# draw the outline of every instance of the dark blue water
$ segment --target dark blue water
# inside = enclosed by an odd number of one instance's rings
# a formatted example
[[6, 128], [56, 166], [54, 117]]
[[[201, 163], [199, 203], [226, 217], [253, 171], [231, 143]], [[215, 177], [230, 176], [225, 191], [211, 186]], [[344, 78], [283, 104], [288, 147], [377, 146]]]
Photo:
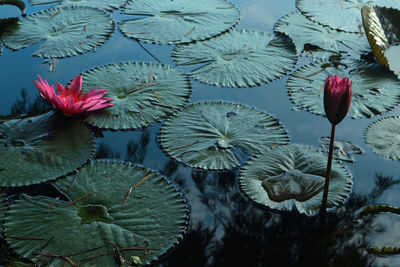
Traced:
[[[367, 204], [378, 203], [400, 206], [399, 185], [386, 186], [392, 180], [399, 179], [400, 163], [382, 158], [370, 150], [365, 143], [364, 132], [369, 124], [380, 118], [399, 114], [399, 107], [390, 112], [368, 119], [346, 119], [338, 125], [336, 139], [349, 141], [364, 149], [364, 155], [354, 155], [355, 163], [347, 165], [354, 178], [354, 192], [346, 204], [328, 215], [327, 234], [321, 237], [318, 218], [301, 216], [295, 212], [276, 212], [255, 205], [241, 194], [236, 181], [237, 171], [223, 172], [195, 171], [171, 160], [162, 152], [156, 140], [161, 124], [156, 124], [143, 130], [120, 132], [103, 132], [105, 138], [98, 138], [98, 147], [102, 146], [102, 152], [96, 156], [129, 160], [157, 170], [170, 177], [181, 186], [192, 208], [190, 229], [186, 237], [176, 249], [162, 258], [159, 264], [163, 266], [309, 266], [322, 266], [400, 266], [400, 256], [379, 257], [368, 252], [368, 247], [400, 246], [400, 218], [394, 215], [380, 214], [357, 224], [353, 223], [356, 213]], [[32, 82], [38, 73], [52, 84], [58, 82], [65, 84], [78, 74], [105, 64], [132, 61], [157, 62], [133, 40], [126, 38], [116, 29], [112, 37], [95, 51], [73, 57], [57, 60], [51, 73], [43, 59], [31, 56], [40, 44], [17, 51], [12, 51], [4, 47], [0, 59], [0, 115], [9, 114], [14, 103], [21, 98], [21, 89], [27, 91], [28, 101], [32, 103], [38, 94]], [[293, 111], [286, 87], [287, 75], [275, 82], [251, 88], [225, 88], [210, 86], [191, 79], [192, 91], [190, 102], [209, 100], [221, 100], [247, 104], [269, 112], [279, 119], [289, 132], [291, 142], [320, 147], [318, 139], [330, 134], [330, 125], [327, 119], [304, 111]], [[282, 16], [296, 11], [295, 0], [232, 0], [241, 11], [241, 19], [236, 28], [272, 32], [274, 23]], [[171, 58], [172, 46], [164, 45], [142, 44], [164, 64], [175, 66]], [[31, 6], [27, 3], [27, 14], [52, 6]], [[0, 9], [1, 14], [19, 14], [15, 8]], [[138, 149], [133, 153], [127, 149], [129, 142], [137, 144]], [[125, 17], [114, 11], [113, 16], [117, 22]], [[188, 69], [177, 67], [187, 73]]]

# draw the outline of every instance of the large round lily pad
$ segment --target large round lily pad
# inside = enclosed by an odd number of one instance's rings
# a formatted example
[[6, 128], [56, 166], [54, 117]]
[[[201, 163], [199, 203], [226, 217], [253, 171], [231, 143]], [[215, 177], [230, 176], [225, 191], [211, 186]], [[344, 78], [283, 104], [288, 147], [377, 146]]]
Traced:
[[227, 30], [235, 25], [239, 19], [239, 10], [231, 3], [225, 0], [204, 0], [200, 1], [180, 0], [137, 0], [133, 1], [129, 1], [123, 10], [124, 14], [137, 16], [133, 19], [124, 21], [119, 24], [120, 30], [127, 36], [131, 38], [143, 40], [148, 42], [167, 43], [180, 43], [206, 39], [219, 34]]
[[364, 35], [334, 30], [310, 20], [299, 12], [295, 12], [283, 17], [275, 24], [275, 31], [287, 34], [293, 41], [296, 47], [297, 54], [310, 51], [313, 57], [327, 59], [332, 55], [338, 54], [342, 51], [348, 51], [350, 55], [359, 58], [362, 53], [371, 50], [367, 39]]
[[281, 77], [289, 72], [295, 66], [297, 59], [292, 41], [285, 35], [274, 35], [265, 33], [261, 33], [254, 31], [239, 31], [233, 30], [209, 40], [187, 44], [178, 45], [174, 50], [173, 55], [177, 65], [190, 65], [203, 64], [190, 73], [192, 77], [206, 83], [220, 86], [239, 87], [255, 86], [265, 82], [269, 82]]
[[78, 120], [66, 117], [58, 113], [48, 112], [48, 113], [38, 116], [21, 119], [14, 119], [6, 121], [0, 121], [0, 154], [3, 158], [0, 162], [0, 186], [19, 186], [33, 184], [55, 179], [72, 171], [78, 168], [82, 165], [91, 157], [94, 152], [95, 141], [89, 129]]
[[115, 105], [106, 109], [94, 112], [85, 120], [89, 123], [98, 127], [108, 129], [135, 129], [147, 126], [163, 119], [168, 115], [179, 109], [187, 103], [191, 90], [190, 84], [188, 78], [180, 71], [171, 67], [157, 64], [149, 63], [125, 62], [127, 63], [105, 65], [88, 71], [84, 73], [83, 88], [103, 88], [108, 90], [107, 96], [112, 98]]
[[144, 264], [154, 261], [176, 244], [183, 236], [186, 230], [188, 222], [188, 204], [178, 189], [171, 181], [155, 172], [144, 168], [140, 166], [114, 162], [92, 162], [80, 170], [77, 176], [73, 175], [63, 178], [53, 184], [72, 202], [67, 203], [63, 201], [50, 199], [46, 197], [30, 197], [25, 195], [13, 205], [7, 215], [5, 226], [5, 234], [7, 241], [14, 250], [22, 256], [40, 264], [52, 266], [64, 266], [65, 258], [47, 257], [48, 254], [68, 257], [72, 261], [82, 267], [89, 266], [116, 266], [114, 255], [119, 253], [121, 257], [127, 260], [131, 260], [131, 256], [139, 256]]
[[244, 152], [250, 154], [256, 154], [271, 146], [283, 145], [288, 143], [289, 138], [285, 129], [273, 116], [257, 109], [248, 107], [244, 105], [221, 102], [203, 102], [190, 105], [179, 111], [166, 120], [161, 130], [160, 139], [162, 146], [171, 157], [192, 167], [216, 170], [233, 168], [239, 166]]
[[125, 2], [126, 4], [126, 0], [29, 0], [32, 5], [40, 5], [47, 4], [58, 3], [62, 6], [73, 5], [80, 6], [84, 6], [98, 8], [108, 10], [112, 10], [120, 8]]
[[[361, 11], [362, 7], [371, 3], [371, 0], [297, 0], [296, 3], [300, 11], [312, 19], [324, 25], [327, 25], [334, 29], [352, 32], [363, 32], [362, 26]], [[386, 7], [400, 8], [400, 2], [396, 0], [374, 0], [373, 4]]]
[[342, 77], [347, 77], [352, 81], [353, 93], [352, 102], [350, 107], [349, 114], [352, 118], [370, 117], [392, 110], [400, 101], [400, 91], [396, 89], [400, 86], [400, 82], [392, 72], [380, 64], [371, 64], [360, 61], [348, 61], [338, 66], [332, 65], [329, 67], [321, 68], [329, 62], [324, 61], [322, 62], [315, 62], [298, 70], [290, 76], [287, 85], [290, 96], [293, 102], [301, 108], [309, 111], [315, 114], [321, 115], [325, 115], [323, 104], [323, 86], [328, 75], [339, 75]]
[[[321, 205], [327, 165], [327, 154], [309, 146], [293, 144], [269, 149], [249, 160], [241, 170], [239, 181], [242, 189], [251, 199], [260, 204], [274, 209], [283, 210], [291, 210], [295, 208], [301, 213], [311, 215], [317, 213]], [[328, 196], [327, 208], [330, 209], [334, 208], [345, 202], [351, 192], [353, 183], [351, 175], [345, 167], [334, 161], [332, 167], [331, 178]]]
[[366, 141], [370, 148], [378, 154], [385, 157], [392, 159], [400, 159], [400, 119], [399, 115], [394, 117], [389, 117], [381, 119], [369, 125], [366, 131]]
[[3, 34], [3, 40], [5, 45], [10, 48], [16, 50], [44, 41], [39, 47], [33, 55], [46, 58], [61, 58], [75, 55], [87, 52], [100, 45], [106, 41], [114, 31], [115, 26], [113, 20], [106, 12], [99, 9], [85, 7], [67, 6], [67, 7], [47, 9], [26, 17], [9, 26]]

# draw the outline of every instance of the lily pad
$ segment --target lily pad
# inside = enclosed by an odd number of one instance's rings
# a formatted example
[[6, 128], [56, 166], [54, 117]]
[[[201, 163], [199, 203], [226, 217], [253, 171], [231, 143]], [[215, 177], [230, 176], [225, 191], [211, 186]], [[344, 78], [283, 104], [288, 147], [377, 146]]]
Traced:
[[32, 197], [24, 195], [12, 205], [7, 215], [5, 226], [5, 232], [6, 240], [17, 253], [41, 265], [56, 266], [63, 266], [65, 258], [53, 258], [45, 255], [64, 255], [81, 267], [90, 266], [116, 266], [114, 255], [117, 251], [125, 259], [131, 259], [131, 256], [138, 256], [145, 265], [154, 261], [179, 242], [186, 231], [188, 222], [188, 205], [181, 192], [171, 181], [155, 172], [144, 168], [140, 166], [114, 162], [99, 162], [92, 162], [81, 169], [76, 179], [73, 175], [59, 180], [54, 184], [71, 202], [66, 202], [45, 197]]
[[29, 0], [32, 5], [40, 5], [58, 3], [62, 6], [72, 5], [81, 6], [91, 7], [96, 8], [103, 9], [111, 11], [119, 8], [124, 4], [126, 3], [126, 0]]
[[[356, 32], [363, 33], [362, 27], [361, 8], [366, 5], [370, 4], [372, 0], [301, 0], [297, 0], [296, 2], [298, 9], [308, 17], [317, 22], [335, 29], [351, 32]], [[374, 0], [373, 4], [380, 6], [387, 7], [400, 8], [400, 2], [396, 0]]]
[[[329, 56], [337, 54], [344, 50], [349, 52], [351, 56], [359, 58], [362, 53], [371, 50], [367, 39], [364, 35], [334, 30], [310, 20], [299, 12], [295, 12], [280, 19], [275, 25], [275, 32], [281, 32], [288, 35], [293, 41], [296, 47], [297, 54], [301, 54], [309, 51], [313, 57], [328, 59]], [[308, 47], [315, 47], [314, 51]]]
[[183, 73], [178, 70], [171, 67], [157, 64], [149, 63], [125, 62], [127, 63], [105, 65], [100, 67], [95, 68], [84, 73], [83, 88], [92, 88], [96, 87], [108, 89], [107, 96], [112, 98], [115, 105], [106, 109], [94, 112], [90, 116], [85, 119], [88, 123], [104, 129], [135, 129], [145, 127], [163, 119], [170, 114], [184, 106], [188, 101], [191, 91], [189, 80]]
[[[355, 162], [351, 154], [363, 154], [363, 150], [359, 147], [355, 145], [348, 141], [340, 140], [334, 140], [334, 146], [333, 157], [337, 160], [351, 163]], [[323, 151], [327, 153], [329, 152], [330, 138], [331, 137], [323, 137], [319, 139], [322, 144], [321, 143], [322, 149]]]
[[[315, 62], [298, 70], [290, 76], [287, 85], [291, 100], [301, 109], [305, 109], [315, 114], [321, 115], [325, 115], [323, 104], [323, 86], [328, 75], [335, 75], [346, 76], [352, 81], [353, 93], [352, 102], [350, 107], [349, 114], [352, 118], [370, 117], [376, 115], [389, 111], [399, 104], [400, 100], [400, 91], [396, 89], [400, 84], [396, 76], [390, 70], [379, 64], [371, 64], [360, 61], [349, 61], [337, 66], [325, 61], [321, 62]], [[325, 66], [330, 65], [330, 67]]]
[[[309, 146], [293, 144], [269, 149], [249, 160], [241, 170], [239, 181], [242, 189], [251, 199], [260, 204], [274, 209], [283, 210], [291, 210], [295, 207], [301, 214], [313, 215], [317, 213], [321, 205], [326, 172], [327, 160], [326, 154], [314, 148]], [[351, 192], [353, 183], [351, 175], [347, 169], [334, 160], [332, 167], [331, 178], [327, 205], [328, 209], [332, 209], [340, 205], [345, 202]]]
[[366, 141], [370, 148], [378, 154], [384, 157], [391, 159], [400, 159], [400, 119], [399, 115], [394, 117], [389, 117], [378, 120], [373, 123], [369, 125], [366, 131]]
[[99, 9], [84, 7], [68, 6], [70, 7], [54, 8], [44, 10], [26, 17], [9, 26], [3, 34], [2, 38], [5, 45], [11, 49], [16, 50], [44, 41], [39, 47], [33, 55], [46, 58], [60, 58], [85, 53], [104, 43], [114, 31], [115, 26], [113, 21], [107, 13]]
[[288, 143], [289, 140], [286, 129], [271, 115], [259, 110], [244, 105], [222, 102], [199, 102], [201, 103], [192, 104], [179, 111], [166, 120], [161, 130], [160, 137], [161, 144], [169, 156], [192, 167], [216, 170], [227, 169], [239, 166], [241, 163], [241, 153], [256, 154], [271, 146], [283, 145]]
[[234, 26], [239, 21], [239, 10], [230, 2], [223, 0], [204, 0], [200, 1], [178, 0], [136, 0], [134, 1], [129, 1], [123, 10], [123, 14], [137, 16], [133, 19], [124, 21], [119, 24], [120, 30], [128, 37], [149, 42], [164, 43], [182, 43], [206, 39], [219, 34]]
[[284, 35], [274, 35], [266, 33], [261, 33], [254, 31], [240, 31], [232, 30], [224, 34], [209, 40], [188, 44], [179, 45], [174, 49], [173, 56], [177, 65], [189, 65], [204, 64], [191, 72], [191, 76], [205, 83], [222, 86], [239, 87], [255, 86], [265, 82], [269, 82], [281, 77], [293, 69], [297, 61], [294, 46], [290, 38]]
[[39, 183], [50, 180], [53, 180], [74, 170], [80, 167], [93, 155], [95, 147], [95, 140], [88, 128], [79, 121], [72, 118], [66, 118], [58, 113], [48, 112], [48, 113], [38, 116], [21, 119], [14, 119], [6, 121], [0, 121], [0, 153], [2, 156], [0, 163], [0, 186], [19, 186]]

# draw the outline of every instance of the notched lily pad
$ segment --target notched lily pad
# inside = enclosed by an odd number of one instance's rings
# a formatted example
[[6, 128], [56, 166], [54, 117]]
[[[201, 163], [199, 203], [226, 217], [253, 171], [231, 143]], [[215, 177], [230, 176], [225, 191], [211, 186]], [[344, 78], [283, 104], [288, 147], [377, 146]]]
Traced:
[[[295, 208], [301, 213], [309, 215], [313, 215], [317, 213], [321, 205], [326, 172], [327, 156], [326, 154], [309, 146], [292, 144], [294, 145], [281, 146], [274, 148], [270, 148], [259, 154], [247, 162], [241, 170], [239, 181], [242, 189], [251, 199], [260, 204], [274, 209], [283, 210], [291, 210]], [[332, 209], [340, 205], [345, 202], [351, 192], [353, 183], [351, 175], [345, 167], [334, 161], [332, 167], [331, 179], [327, 205], [328, 209]]]
[[166, 121], [161, 129], [160, 138], [161, 145], [169, 156], [192, 167], [215, 170], [227, 169], [239, 166], [242, 160], [250, 154], [256, 154], [271, 146], [283, 145], [288, 143], [289, 138], [285, 129], [273, 116], [262, 111], [244, 105], [222, 102], [202, 102], [187, 106], [170, 117]]
[[122, 5], [126, 3], [126, 0], [29, 0], [32, 5], [40, 5], [58, 3], [62, 6], [72, 5], [79, 6], [83, 6], [96, 8], [103, 9], [110, 11], [120, 8]]
[[328, 75], [338, 75], [347, 77], [352, 81], [353, 93], [352, 102], [350, 107], [349, 114], [352, 118], [356, 118], [369, 117], [387, 112], [400, 103], [400, 91], [395, 88], [399, 88], [399, 82], [397, 78], [393, 73], [383, 66], [379, 64], [371, 64], [360, 61], [347, 60], [339, 65], [330, 64], [328, 61], [316, 62], [299, 69], [290, 76], [287, 83], [288, 91], [292, 101], [301, 108], [309, 111], [315, 114], [321, 115], [325, 115], [323, 104], [323, 86]]
[[136, 165], [103, 161], [92, 162], [80, 169], [78, 176], [71, 175], [53, 183], [71, 202], [50, 199], [46, 197], [32, 197], [24, 195], [12, 205], [7, 214], [5, 226], [5, 235], [8, 243], [20, 255], [33, 261], [42, 266], [63, 266], [65, 259], [45, 256], [47, 255], [66, 255], [76, 264], [83, 267], [96, 266], [116, 266], [114, 255], [118, 250], [123, 258], [128, 260], [133, 256], [138, 256], [145, 265], [156, 260], [181, 240], [187, 229], [188, 219], [188, 205], [181, 192], [171, 181], [155, 172]]
[[199, 1], [177, 0], [136, 0], [134, 1], [129, 1], [123, 10], [123, 14], [132, 15], [137, 16], [133, 19], [124, 21], [119, 24], [120, 30], [128, 37], [149, 42], [164, 43], [181, 43], [190, 42], [196, 40], [203, 40], [219, 34], [227, 30], [235, 25], [239, 19], [239, 10], [230, 2], [223, 0], [205, 0]]
[[115, 105], [106, 109], [94, 112], [90, 116], [85, 119], [88, 123], [104, 129], [135, 129], [145, 127], [163, 119], [170, 114], [184, 106], [188, 101], [191, 91], [189, 80], [182, 72], [169, 66], [165, 66], [157, 64], [149, 63], [125, 62], [127, 63], [105, 65], [95, 68], [84, 73], [83, 88], [103, 88], [108, 90], [107, 96], [112, 98]]
[[216, 37], [209, 40], [187, 44], [179, 45], [174, 49], [173, 56], [177, 64], [186, 66], [190, 65], [203, 64], [191, 72], [191, 76], [203, 82], [214, 85], [233, 87], [242, 87], [255, 86], [265, 82], [269, 82], [281, 77], [289, 72], [295, 66], [297, 59], [292, 41], [287, 36], [279, 34], [275, 36], [271, 34], [255, 32], [256, 31], [240, 31], [232, 30], [224, 34]]
[[26, 17], [9, 26], [3, 34], [2, 38], [5, 45], [11, 49], [16, 50], [44, 41], [39, 47], [33, 55], [46, 58], [60, 58], [85, 53], [104, 43], [114, 31], [114, 22], [108, 14], [101, 10], [93, 8], [72, 6], [72, 7], [53, 8], [41, 11]]
[[399, 115], [394, 117], [389, 117], [380, 119], [369, 125], [366, 131], [366, 141], [370, 148], [378, 154], [384, 157], [391, 159], [400, 159], [400, 119]]
[[[334, 140], [334, 146], [333, 157], [338, 160], [348, 162], [353, 164], [354, 160], [351, 154], [363, 154], [363, 150], [359, 147], [355, 145], [348, 141], [340, 140]], [[323, 151], [329, 153], [330, 137], [323, 137], [318, 140], [323, 144], [321, 144], [322, 148]]]

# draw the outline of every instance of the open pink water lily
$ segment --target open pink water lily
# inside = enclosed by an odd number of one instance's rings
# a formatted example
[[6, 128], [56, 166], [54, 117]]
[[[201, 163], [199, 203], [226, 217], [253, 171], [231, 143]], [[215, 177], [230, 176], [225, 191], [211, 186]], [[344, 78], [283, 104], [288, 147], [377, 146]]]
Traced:
[[57, 82], [57, 90], [58, 96], [55, 92], [53, 85], [50, 86], [44, 78], [44, 82], [38, 74], [39, 81], [33, 81], [35, 85], [40, 92], [40, 95], [48, 101], [65, 115], [70, 116], [88, 111], [92, 111], [101, 109], [115, 105], [108, 102], [114, 99], [103, 96], [109, 91], [105, 89], [93, 89], [89, 92], [82, 95], [83, 88], [81, 88], [83, 75], [79, 75], [74, 78], [69, 87], [68, 85], [64, 86]]
[[352, 83], [346, 76], [342, 80], [339, 76], [336, 75], [332, 76], [328, 76], [325, 82], [324, 93], [324, 103], [325, 113], [328, 119], [331, 123], [335, 125], [342, 121], [347, 114], [349, 110], [351, 102], [352, 96]]

